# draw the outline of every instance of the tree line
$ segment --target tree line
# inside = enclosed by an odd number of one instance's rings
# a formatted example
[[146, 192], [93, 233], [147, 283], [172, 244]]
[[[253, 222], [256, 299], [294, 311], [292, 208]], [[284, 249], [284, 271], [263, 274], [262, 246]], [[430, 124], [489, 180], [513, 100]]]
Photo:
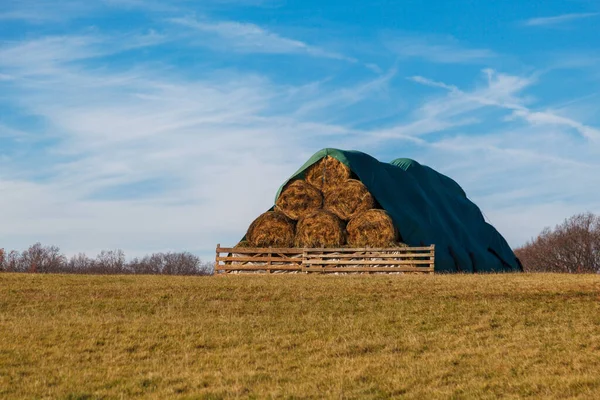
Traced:
[[539, 235], [528, 242], [523, 246], [515, 250], [515, 253], [522, 263], [526, 272], [590, 273], [600, 273], [600, 217], [592, 213], [584, 213], [570, 217], [553, 229], [545, 228]]
[[80, 253], [69, 258], [64, 255], [57, 246], [45, 246], [40, 243], [36, 243], [25, 250], [21, 252], [13, 250], [8, 252], [0, 248], [0, 272], [60, 273], [91, 274], [153, 274], [176, 275], [212, 275], [214, 267], [213, 263], [202, 262], [200, 258], [188, 252], [178, 252], [156, 253], [127, 261], [124, 253], [121, 249], [115, 250], [102, 251], [94, 258], [90, 258], [85, 253]]
[[[83, 252], [68, 258], [55, 246], [44, 246], [39, 242], [21, 252], [13, 250], [8, 252], [0, 248], [0, 272], [63, 273], [96, 274], [153, 274], [176, 275], [211, 275], [214, 270], [214, 263], [202, 262], [200, 258], [188, 252], [178, 252], [156, 253], [127, 261], [124, 252], [120, 250], [101, 251], [95, 258], [90, 258]], [[523, 265], [525, 272], [592, 273], [600, 273], [600, 217], [592, 213], [584, 213], [570, 217], [553, 229], [545, 228], [537, 237], [533, 238], [520, 248], [515, 249], [515, 253]]]

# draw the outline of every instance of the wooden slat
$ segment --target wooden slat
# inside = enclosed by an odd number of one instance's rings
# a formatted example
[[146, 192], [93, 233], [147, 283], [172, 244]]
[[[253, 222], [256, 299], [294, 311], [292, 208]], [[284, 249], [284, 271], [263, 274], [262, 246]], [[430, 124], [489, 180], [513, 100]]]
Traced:
[[262, 265], [241, 265], [237, 266], [227, 265], [220, 265], [217, 269], [229, 271], [236, 270], [292, 270], [301, 271], [302, 269], [301, 265], [296, 266], [274, 265], [270, 266]]
[[290, 262], [301, 263], [303, 258], [293, 258], [271, 257], [216, 257], [217, 262], [221, 261], [224, 262], [267, 262], [265, 263], [272, 262]]
[[428, 267], [323, 267], [325, 268], [317, 267], [308, 267], [303, 269], [303, 271], [310, 272], [419, 272], [423, 272], [427, 273], [432, 271], [432, 269]]
[[428, 260], [431, 258], [430, 253], [418, 253], [410, 254], [412, 253], [398, 254], [375, 253], [373, 254], [319, 254], [319, 257], [328, 258], [338, 258], [342, 259], [359, 258], [402, 258], [402, 259], [414, 257], [418, 257], [425, 258]]
[[[247, 248], [223, 248], [217, 245], [215, 271], [229, 273], [233, 271], [266, 271], [270, 273], [277, 270], [286, 271], [319, 272], [323, 273], [340, 272], [407, 272], [434, 273], [435, 251], [435, 246], [421, 247], [391, 248]], [[242, 256], [235, 256], [231, 254], [239, 254]], [[228, 254], [222, 257], [221, 253]]]
[[270, 252], [273, 253], [296, 254], [302, 254], [304, 249], [298, 248], [226, 248], [218, 247], [216, 252], [223, 253], [237, 253], [241, 254], [256, 253], [262, 253], [266, 254]]
[[308, 257], [307, 252], [305, 251], [303, 251], [302, 258], [302, 272], [305, 272], [306, 264], [304, 262]]
[[343, 265], [347, 264], [358, 265], [382, 265], [380, 264], [389, 265], [410, 265], [414, 264], [425, 265], [429, 265], [431, 261], [427, 260], [317, 260], [309, 259], [303, 262], [304, 264], [333, 265]]
[[424, 251], [431, 251], [433, 248], [433, 246], [421, 247], [403, 247], [381, 248], [304, 248], [231, 248], [217, 247], [217, 252], [224, 253], [270, 253], [268, 252], [275, 253], [301, 254], [305, 251], [310, 253], [315, 252], [327, 252], [325, 253], [334, 252], [390, 252], [394, 251], [399, 252]]
[[381, 248], [306, 248], [305, 250], [310, 253], [313, 252], [369, 252], [381, 252], [404, 251], [431, 251], [433, 246], [428, 246], [426, 247], [403, 247]]

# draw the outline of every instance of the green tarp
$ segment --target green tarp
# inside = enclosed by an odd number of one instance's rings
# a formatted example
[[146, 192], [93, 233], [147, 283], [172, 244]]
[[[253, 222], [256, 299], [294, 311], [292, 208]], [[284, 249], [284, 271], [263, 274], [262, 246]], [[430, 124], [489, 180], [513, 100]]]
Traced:
[[465, 192], [454, 180], [410, 159], [401, 158], [388, 163], [381, 162], [365, 153], [354, 151], [346, 151], [328, 148], [315, 153], [278, 191], [276, 199], [287, 182], [303, 177], [308, 167], [328, 155], [347, 165], [365, 185], [376, 200], [390, 215], [401, 236], [402, 241], [411, 246], [421, 246], [433, 244], [436, 246], [435, 263], [435, 272], [505, 272], [522, 270], [519, 262], [506, 241], [494, 227], [487, 223], [478, 207], [467, 198]]

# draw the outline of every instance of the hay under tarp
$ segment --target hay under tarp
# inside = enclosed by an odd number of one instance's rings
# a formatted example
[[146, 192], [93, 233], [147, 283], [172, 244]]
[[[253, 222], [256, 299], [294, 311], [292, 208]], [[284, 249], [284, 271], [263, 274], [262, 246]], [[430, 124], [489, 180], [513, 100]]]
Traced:
[[397, 245], [398, 237], [398, 233], [390, 216], [384, 210], [372, 209], [361, 213], [350, 220], [347, 226], [348, 244], [354, 247], [387, 247]]
[[363, 183], [355, 179], [348, 179], [343, 183], [332, 188], [325, 193], [324, 200], [324, 209], [333, 213], [341, 219], [347, 221], [359, 214], [374, 207], [374, 199]]
[[253, 221], [248, 230], [246, 235], [246, 239], [251, 246], [256, 247], [278, 247], [287, 248], [293, 245], [295, 233], [294, 230], [294, 222], [288, 218], [282, 213], [275, 211], [269, 211], [260, 215], [257, 219]]
[[333, 213], [324, 210], [320, 210], [312, 213], [303, 218], [298, 222], [296, 232], [294, 243], [296, 247], [338, 247], [344, 245], [346, 236], [343, 222]]
[[296, 180], [286, 185], [276, 201], [275, 210], [285, 214], [289, 219], [297, 220], [321, 208], [323, 203], [323, 197], [319, 189], [312, 185], [302, 180]]
[[307, 182], [325, 192], [330, 189], [345, 182], [345, 181], [351, 177], [351, 171], [349, 167], [331, 156], [326, 156], [314, 164], [306, 170], [305, 178]]

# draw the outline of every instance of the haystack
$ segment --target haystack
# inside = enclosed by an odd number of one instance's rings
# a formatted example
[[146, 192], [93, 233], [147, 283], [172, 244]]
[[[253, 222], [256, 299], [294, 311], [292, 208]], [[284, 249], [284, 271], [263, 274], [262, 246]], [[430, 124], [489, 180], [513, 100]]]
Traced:
[[305, 176], [306, 181], [316, 187], [325, 192], [331, 188], [344, 183], [351, 175], [351, 171], [349, 167], [331, 156], [326, 156], [319, 161], [307, 169]]
[[374, 199], [365, 186], [359, 180], [349, 179], [342, 184], [332, 188], [325, 193], [324, 202], [324, 209], [333, 213], [341, 219], [346, 221], [365, 211], [374, 207]]
[[260, 215], [257, 219], [253, 221], [248, 230], [246, 236], [247, 241], [251, 246], [258, 247], [280, 247], [285, 248], [293, 246], [294, 236], [294, 222], [281, 213], [276, 211], [269, 211]]
[[302, 180], [296, 180], [285, 186], [276, 202], [275, 210], [285, 214], [289, 219], [297, 220], [321, 208], [323, 203], [323, 197], [319, 189], [308, 183]]
[[359, 214], [350, 220], [347, 226], [348, 240], [348, 244], [353, 247], [386, 247], [395, 245], [397, 243], [398, 235], [397, 231], [390, 216], [383, 210], [371, 209]]
[[334, 214], [325, 210], [320, 210], [312, 213], [303, 218], [298, 222], [294, 244], [298, 247], [338, 247], [344, 244], [345, 238], [344, 223]]

